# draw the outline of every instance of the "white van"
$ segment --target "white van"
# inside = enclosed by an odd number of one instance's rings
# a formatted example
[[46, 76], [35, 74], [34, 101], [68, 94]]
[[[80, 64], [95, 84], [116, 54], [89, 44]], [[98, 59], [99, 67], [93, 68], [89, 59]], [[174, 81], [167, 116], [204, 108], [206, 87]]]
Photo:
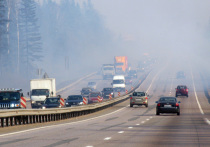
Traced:
[[124, 75], [115, 75], [113, 78], [113, 80], [112, 85], [115, 92], [117, 92], [121, 91], [125, 92], [125, 79]]

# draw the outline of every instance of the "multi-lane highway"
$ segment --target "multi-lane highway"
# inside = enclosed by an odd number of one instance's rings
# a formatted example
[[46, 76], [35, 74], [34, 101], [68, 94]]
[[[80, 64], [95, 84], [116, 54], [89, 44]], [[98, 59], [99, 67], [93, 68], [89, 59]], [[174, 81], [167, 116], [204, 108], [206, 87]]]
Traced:
[[[129, 107], [129, 100], [99, 112], [63, 121], [13, 127], [0, 129], [0, 146], [47, 146], [51, 147], [56, 146], [87, 147], [106, 146], [110, 146], [114, 147], [119, 146], [197, 146], [210, 146], [210, 107], [208, 93], [209, 93], [205, 79], [206, 74], [201, 72], [194, 68], [190, 68], [185, 69], [186, 79], [176, 79], [176, 73], [178, 69], [169, 64], [166, 66], [158, 68], [152, 71], [148, 77], [137, 90], [142, 91], [147, 91], [150, 96], [149, 99], [149, 107], [139, 106]], [[159, 116], [155, 116], [156, 108], [155, 102], [162, 96], [175, 96], [175, 87], [180, 84], [186, 84], [189, 88], [189, 97], [178, 97], [178, 100], [181, 101], [181, 115], [177, 116], [176, 114], [162, 114]]]

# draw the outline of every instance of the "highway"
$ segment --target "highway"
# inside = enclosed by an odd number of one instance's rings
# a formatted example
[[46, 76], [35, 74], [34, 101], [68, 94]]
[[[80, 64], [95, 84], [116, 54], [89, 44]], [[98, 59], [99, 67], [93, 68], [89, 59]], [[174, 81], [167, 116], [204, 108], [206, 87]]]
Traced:
[[[0, 129], [0, 146], [42, 146], [52, 147], [57, 146], [86, 147], [113, 147], [120, 146], [124, 147], [133, 146], [131, 147], [140, 146], [210, 146], [210, 109], [208, 84], [204, 78], [208, 78], [206, 73], [201, 74], [199, 69], [188, 67], [185, 71], [186, 75], [186, 79], [176, 79], [176, 73], [179, 69], [174, 67], [173, 65], [167, 64], [166, 66], [158, 68], [152, 71], [148, 77], [137, 90], [142, 91], [146, 91], [149, 95], [149, 107], [139, 106], [129, 107], [129, 100], [99, 112], [63, 121], [40, 124], [26, 125]], [[181, 96], [177, 98], [181, 103], [181, 113], [180, 117], [175, 114], [162, 114], [159, 116], [155, 116], [156, 108], [156, 101], [162, 96], [175, 96], [175, 87], [180, 84], [186, 84], [189, 88], [189, 98]]]

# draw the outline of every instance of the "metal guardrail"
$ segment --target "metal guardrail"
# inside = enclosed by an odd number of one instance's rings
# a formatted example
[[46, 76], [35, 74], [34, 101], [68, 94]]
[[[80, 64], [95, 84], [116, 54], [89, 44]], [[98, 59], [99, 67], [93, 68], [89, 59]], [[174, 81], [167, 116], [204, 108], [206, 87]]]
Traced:
[[98, 103], [86, 105], [75, 107], [65, 108], [45, 109], [44, 110], [40, 109], [37, 110], [33, 109], [17, 109], [4, 111], [0, 111], [0, 127], [19, 125], [47, 122], [61, 120], [79, 116], [84, 115], [91, 113], [110, 107], [128, 99], [129, 98], [129, 94], [139, 87], [146, 78], [150, 72], [148, 72], [148, 73], [142, 76], [141, 76], [140, 80], [135, 83], [134, 89], [129, 91], [127, 95], [124, 95], [120, 97], [118, 97]]

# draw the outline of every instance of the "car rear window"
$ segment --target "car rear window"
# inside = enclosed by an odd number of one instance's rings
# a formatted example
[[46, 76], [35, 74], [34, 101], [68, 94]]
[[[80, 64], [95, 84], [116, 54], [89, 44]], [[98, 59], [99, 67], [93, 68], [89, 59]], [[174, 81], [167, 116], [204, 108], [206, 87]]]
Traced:
[[82, 100], [83, 99], [82, 96], [70, 96], [69, 95], [68, 100]]
[[181, 89], [186, 89], [186, 86], [179, 86], [176, 88]]
[[176, 102], [176, 99], [174, 98], [160, 98], [160, 100], [158, 101], [163, 102], [163, 101], [166, 102]]
[[135, 92], [134, 91], [133, 96], [145, 96], [145, 93], [143, 92]]

